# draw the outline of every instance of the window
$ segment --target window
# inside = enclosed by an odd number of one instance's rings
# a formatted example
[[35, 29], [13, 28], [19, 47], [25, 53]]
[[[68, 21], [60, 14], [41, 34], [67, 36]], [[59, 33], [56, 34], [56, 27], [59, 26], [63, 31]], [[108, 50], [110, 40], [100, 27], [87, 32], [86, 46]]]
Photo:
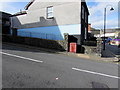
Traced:
[[87, 39], [87, 28], [85, 26], [85, 32], [84, 36], [86, 37], [83, 38]]
[[84, 6], [82, 4], [82, 19], [84, 19]]
[[49, 6], [51, 7], [47, 7], [47, 18], [53, 18], [53, 6]]
[[87, 17], [88, 19], [87, 13], [86, 11], [85, 14], [85, 23], [87, 23]]

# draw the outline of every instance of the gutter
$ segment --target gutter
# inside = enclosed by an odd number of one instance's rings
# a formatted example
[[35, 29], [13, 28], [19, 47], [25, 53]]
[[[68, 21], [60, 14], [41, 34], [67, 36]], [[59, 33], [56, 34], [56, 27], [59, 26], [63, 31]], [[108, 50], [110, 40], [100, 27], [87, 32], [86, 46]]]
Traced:
[[22, 11], [20, 12], [19, 12], [15, 14], [11, 15], [11, 17], [23, 15], [28, 13], [26, 11]]

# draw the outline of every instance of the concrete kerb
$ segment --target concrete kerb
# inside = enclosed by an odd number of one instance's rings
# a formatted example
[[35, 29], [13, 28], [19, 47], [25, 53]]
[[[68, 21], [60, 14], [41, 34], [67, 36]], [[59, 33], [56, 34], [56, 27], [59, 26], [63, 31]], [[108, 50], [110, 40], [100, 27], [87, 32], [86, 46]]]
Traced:
[[57, 51], [52, 49], [48, 49], [39, 47], [37, 47], [26, 45], [19, 44], [11, 43], [4, 42], [5, 44], [9, 44], [13, 45], [17, 46], [15, 45], [22, 47], [33, 49], [38, 50], [36, 51], [41, 51], [42, 50], [44, 52], [54, 53], [57, 54], [61, 54], [74, 57], [80, 58], [88, 60], [94, 60], [99, 61], [112, 62], [117, 61], [117, 58], [106, 58], [94, 57], [93, 55], [93, 57], [89, 55], [85, 54], [76, 53], [72, 53], [64, 51], [65, 52]]
[[120, 62], [120, 55], [114, 55], [117, 57], [115, 57], [117, 60], [117, 62]]
[[113, 62], [117, 61], [116, 58], [105, 58], [101, 57], [100, 59], [100, 57], [96, 57], [85, 54], [81, 54], [71, 53], [67, 53], [68, 56], [72, 56], [80, 58], [87, 59], [88, 60], [89, 58], [89, 60], [102, 61], [109, 62]]

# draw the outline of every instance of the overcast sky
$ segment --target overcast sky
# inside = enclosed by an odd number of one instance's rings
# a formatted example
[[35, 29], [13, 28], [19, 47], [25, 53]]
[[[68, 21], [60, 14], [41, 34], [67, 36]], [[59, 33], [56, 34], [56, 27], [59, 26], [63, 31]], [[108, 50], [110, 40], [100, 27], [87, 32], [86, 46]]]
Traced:
[[[89, 16], [89, 23], [91, 23], [92, 27], [95, 28], [99, 29], [103, 29], [103, 25], [104, 13], [104, 9], [108, 4], [107, 11], [107, 28], [118, 28], [118, 1], [120, 1], [120, 0], [86, 0], [90, 15]], [[0, 11], [2, 11], [13, 14], [21, 10], [24, 10], [24, 8], [30, 0], [0, 0]], [[114, 9], [114, 11], [110, 11], [111, 6], [111, 4]]]

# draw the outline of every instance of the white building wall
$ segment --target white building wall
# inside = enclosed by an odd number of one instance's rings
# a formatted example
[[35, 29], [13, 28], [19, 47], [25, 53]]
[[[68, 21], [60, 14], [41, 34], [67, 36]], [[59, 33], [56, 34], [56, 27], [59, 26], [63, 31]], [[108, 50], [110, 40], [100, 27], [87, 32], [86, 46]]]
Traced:
[[[32, 35], [30, 34], [31, 38], [32, 36], [35, 37], [35, 33], [53, 34], [56, 36], [62, 36], [58, 38], [59, 37], [55, 38], [58, 40], [62, 40], [63, 38], [64, 33], [72, 34], [70, 35], [76, 34], [80, 35], [81, 33], [81, 13], [81, 2], [56, 2], [52, 3], [48, 2], [49, 3], [39, 2], [34, 2], [29, 8], [27, 12], [27, 14], [15, 17], [12, 17], [13, 26], [11, 27], [19, 29], [18, 30], [18, 35], [23, 36], [28, 36], [30, 35], [27, 33], [33, 33], [34, 35]], [[46, 13], [47, 7], [50, 7], [48, 6], [53, 6], [53, 11], [54, 19], [47, 19], [46, 16], [47, 16]], [[40, 35], [36, 34], [37, 35], [36, 37], [40, 37]]]

